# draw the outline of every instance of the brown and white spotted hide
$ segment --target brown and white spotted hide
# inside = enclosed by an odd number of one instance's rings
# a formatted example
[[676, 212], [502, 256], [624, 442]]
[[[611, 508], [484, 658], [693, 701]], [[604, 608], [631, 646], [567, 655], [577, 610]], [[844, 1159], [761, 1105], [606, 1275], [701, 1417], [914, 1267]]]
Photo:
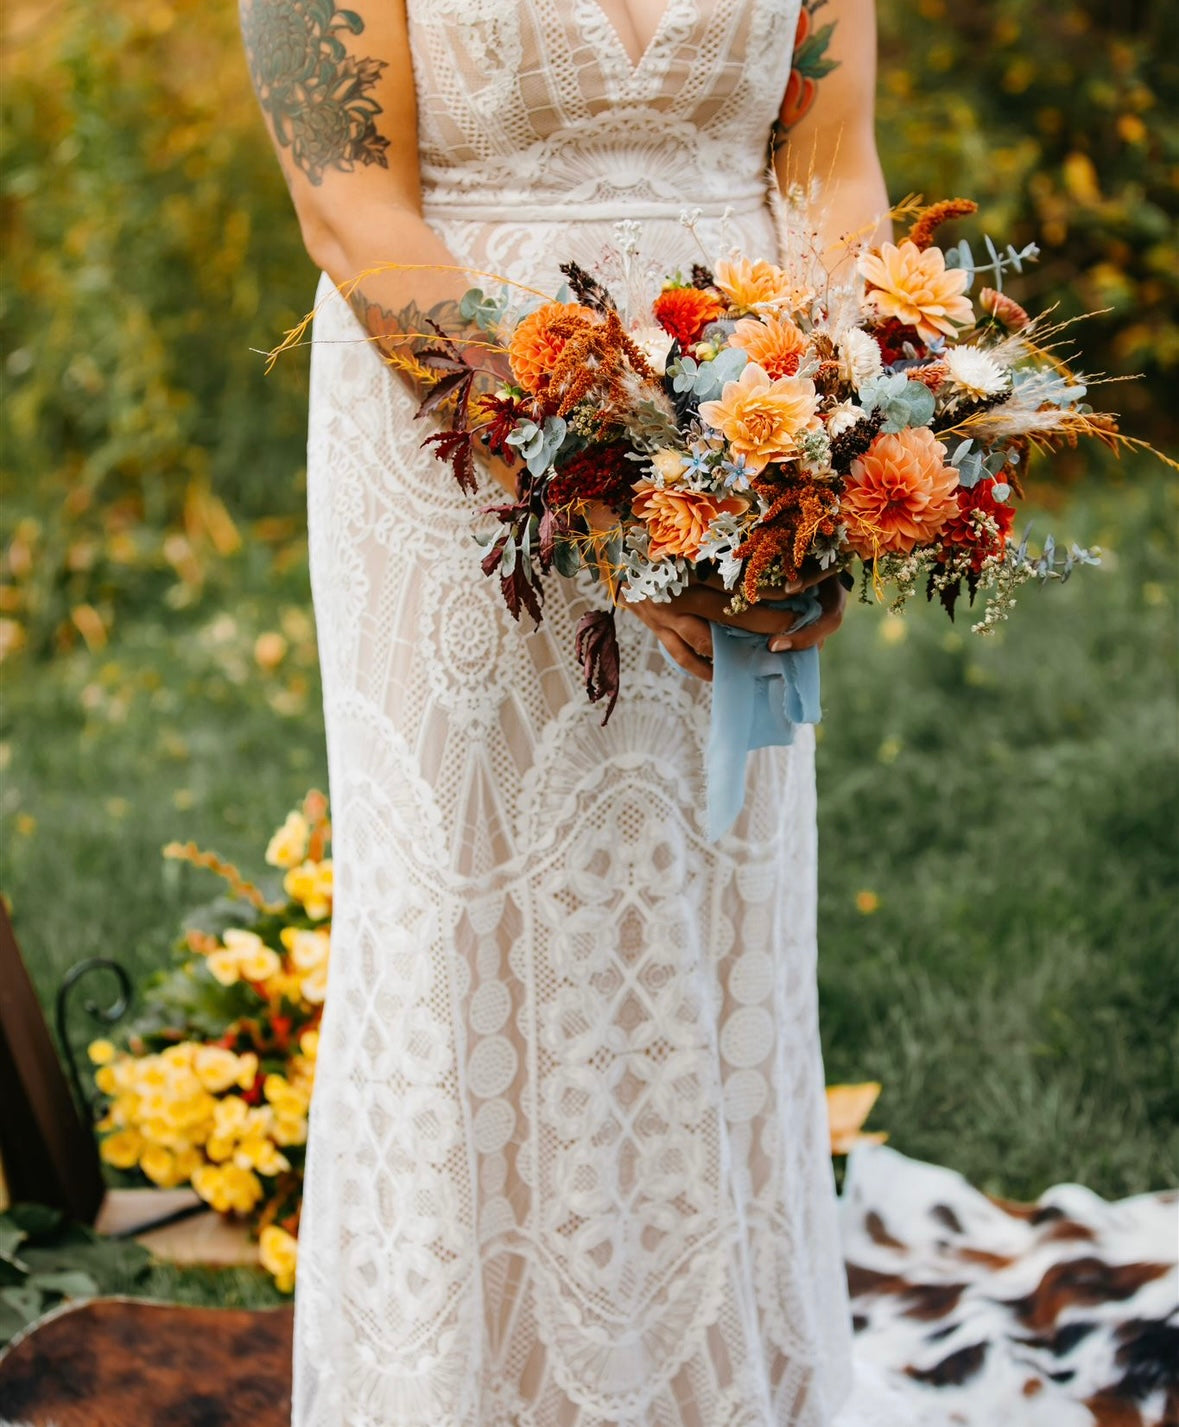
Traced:
[[886, 1146], [866, 1145], [852, 1150], [841, 1203], [841, 1225], [859, 1356], [884, 1368], [912, 1399], [914, 1419], [954, 1427], [1179, 1427], [1179, 1191], [1158, 1192], [1109, 1203], [1075, 1183], [1053, 1187], [1035, 1205], [999, 1200], [982, 1193], [952, 1170], [911, 1160]]

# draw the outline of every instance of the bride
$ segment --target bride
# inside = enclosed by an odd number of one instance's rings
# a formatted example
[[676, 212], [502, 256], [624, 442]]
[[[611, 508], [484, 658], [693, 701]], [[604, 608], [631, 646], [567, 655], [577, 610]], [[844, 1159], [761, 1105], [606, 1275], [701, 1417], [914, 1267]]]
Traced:
[[[836, 1222], [817, 1019], [813, 730], [750, 757], [743, 814], [717, 845], [704, 837], [703, 752], [709, 713], [710, 621], [739, 622], [781, 645], [787, 613], [724, 614], [725, 595], [705, 586], [619, 616], [623, 696], [606, 729], [586, 700], [570, 653], [577, 620], [603, 596], [587, 577], [554, 582], [539, 629], [515, 625], [479, 568], [474, 516], [513, 476], [489, 459], [474, 503], [425, 451], [412, 378], [381, 360], [420, 346], [429, 316], [459, 334], [466, 268], [556, 292], [563, 260], [594, 268], [624, 219], [636, 222], [644, 255], [666, 273], [729, 249], [774, 257], [773, 185], [824, 175], [823, 241], [880, 236], [887, 202], [873, 138], [875, 20], [871, 0], [760, 0], [356, 0], [243, 0], [242, 28], [254, 80], [313, 260], [324, 270], [314, 334], [308, 467], [311, 577], [322, 668], [336, 873], [332, 968], [311, 1126], [296, 1302], [294, 1421], [298, 1427], [817, 1427], [834, 1422], [852, 1384], [851, 1335]], [[840, 623], [845, 591], [833, 579], [818, 583], [825, 614], [792, 643], [821, 643]], [[796, 39], [805, 36], [812, 62], [791, 76]], [[693, 234], [678, 220], [685, 206], [700, 211]], [[348, 304], [335, 289], [366, 272]]]

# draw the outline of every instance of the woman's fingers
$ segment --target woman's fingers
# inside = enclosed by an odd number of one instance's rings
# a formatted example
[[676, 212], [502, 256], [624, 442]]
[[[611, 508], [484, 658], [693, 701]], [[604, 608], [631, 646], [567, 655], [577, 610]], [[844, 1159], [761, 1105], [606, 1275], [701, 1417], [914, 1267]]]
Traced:
[[665, 625], [657, 629], [657, 634], [664, 647], [677, 664], [693, 675], [707, 682], [712, 681], [712, 664], [695, 652], [672, 627]]
[[677, 634], [700, 658], [711, 661], [713, 654], [711, 625], [707, 619], [688, 614], [682, 614], [677, 611], [669, 615], [668, 623]]
[[823, 612], [817, 620], [801, 629], [795, 634], [781, 635], [770, 640], [769, 649], [775, 653], [785, 649], [801, 649], [813, 646], [821, 647], [826, 638], [838, 628], [842, 621], [848, 593], [837, 576], [829, 576], [824, 581], [818, 593]]
[[730, 614], [725, 611], [733, 592], [693, 586], [675, 598], [675, 609], [696, 616], [701, 619], [744, 629], [767, 636], [782, 632], [790, 627], [795, 617], [791, 611], [773, 610], [761, 604], [754, 605], [739, 614]]

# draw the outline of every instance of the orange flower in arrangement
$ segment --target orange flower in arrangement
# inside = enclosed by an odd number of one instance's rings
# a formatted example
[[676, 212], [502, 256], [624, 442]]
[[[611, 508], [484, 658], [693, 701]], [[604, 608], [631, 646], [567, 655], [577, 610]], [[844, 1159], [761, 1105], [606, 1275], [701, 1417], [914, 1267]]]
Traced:
[[807, 344], [805, 335], [790, 319], [770, 314], [763, 319], [749, 318], [739, 321], [729, 339], [729, 345], [746, 351], [750, 360], [763, 368], [772, 379], [795, 375]]
[[798, 288], [788, 274], [780, 268], [764, 260], [753, 262], [745, 258], [717, 261], [714, 271], [716, 285], [728, 299], [733, 308], [740, 312], [753, 312], [770, 306], [794, 310], [804, 305], [812, 295], [808, 290]]
[[634, 487], [633, 513], [646, 524], [649, 537], [649, 557], [654, 561], [669, 557], [696, 558], [711, 522], [720, 514], [739, 514], [748, 508], [748, 502], [742, 496], [720, 497], [715, 494], [673, 485], [660, 487], [649, 481], [639, 481]]
[[725, 436], [734, 455], [744, 457], [746, 469], [755, 475], [772, 461], [788, 461], [797, 455], [796, 437], [801, 432], [819, 425], [816, 411], [818, 400], [813, 382], [806, 378], [786, 377], [775, 380], [757, 363], [750, 361], [743, 370], [738, 380], [726, 383], [720, 399], [702, 403], [699, 409], [701, 419]]
[[539, 394], [547, 384], [551, 373], [564, 349], [567, 338], [552, 331], [553, 322], [575, 316], [589, 318], [593, 316], [589, 309], [580, 305], [551, 302], [543, 305], [523, 318], [512, 334], [508, 348], [509, 360], [516, 382], [533, 396]]
[[907, 553], [932, 539], [957, 512], [958, 473], [946, 460], [946, 450], [929, 429], [922, 427], [878, 435], [866, 452], [851, 463], [848, 482], [841, 500], [841, 514], [847, 526], [849, 545], [866, 560], [885, 552]]
[[653, 302], [653, 313], [660, 326], [677, 340], [682, 348], [686, 348], [699, 339], [706, 326], [722, 315], [723, 305], [714, 292], [694, 287], [672, 287], [663, 290]]
[[885, 241], [877, 252], [863, 254], [858, 265], [869, 286], [868, 296], [881, 316], [913, 327], [924, 340], [956, 336], [956, 325], [969, 325], [975, 320], [970, 299], [964, 295], [970, 278], [964, 270], [946, 269], [942, 250], [932, 246], [922, 249], [908, 239], [898, 246]]
[[1010, 332], [1024, 331], [1029, 325], [1031, 320], [1026, 310], [1007, 294], [985, 286], [978, 295], [980, 307], [998, 324]]

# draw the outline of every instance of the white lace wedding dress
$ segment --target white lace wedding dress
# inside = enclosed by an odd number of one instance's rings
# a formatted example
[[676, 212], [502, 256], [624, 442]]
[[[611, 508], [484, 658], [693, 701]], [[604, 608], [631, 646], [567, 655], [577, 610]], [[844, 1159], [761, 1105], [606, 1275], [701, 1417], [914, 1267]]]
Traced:
[[[813, 733], [750, 758], [745, 813], [718, 847], [704, 837], [703, 753], [709, 688], [670, 667], [639, 620], [620, 615], [624, 692], [607, 728], [586, 700], [571, 649], [578, 616], [601, 596], [589, 583], [552, 580], [543, 626], [515, 625], [478, 565], [470, 499], [419, 442], [427, 429], [328, 285], [314, 334], [309, 456], [310, 566], [322, 665], [337, 878], [331, 975], [312, 1118], [296, 1306], [294, 1423], [312, 1427], [826, 1427], [850, 1389], [851, 1339], [838, 1237], [816, 1013]], [[556, 291], [562, 259], [593, 265], [620, 218], [641, 222], [644, 249], [670, 269], [701, 256], [677, 217], [686, 204], [702, 209], [701, 232], [719, 246], [721, 213], [749, 254], [772, 255], [775, 231], [766, 199], [766, 139], [788, 77], [798, 0], [672, 0], [637, 67], [595, 0], [409, 0], [425, 214], [461, 261]]]

